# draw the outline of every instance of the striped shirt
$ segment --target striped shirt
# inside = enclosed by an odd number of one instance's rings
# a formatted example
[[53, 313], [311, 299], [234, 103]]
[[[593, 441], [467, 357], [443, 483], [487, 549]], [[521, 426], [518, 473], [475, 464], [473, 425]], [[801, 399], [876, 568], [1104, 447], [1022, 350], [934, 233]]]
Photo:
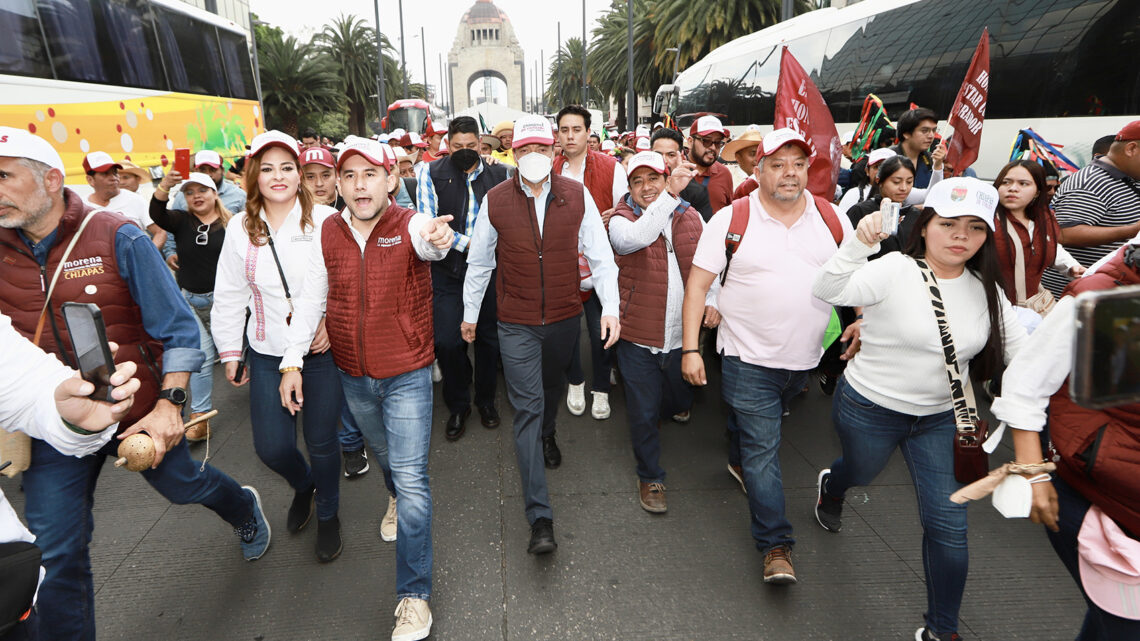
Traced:
[[[460, 252], [466, 252], [472, 236], [479, 211], [480, 202], [476, 199], [473, 192], [472, 183], [483, 171], [484, 163], [480, 161], [473, 171], [467, 174], [466, 186], [468, 193], [467, 201], [466, 224], [464, 232], [454, 231], [453, 247]], [[437, 194], [430, 173], [429, 163], [421, 163], [416, 166], [417, 192], [416, 208], [418, 212], [433, 217], [439, 216]]]
[[[1115, 227], [1131, 225], [1140, 221], [1140, 183], [1114, 167], [1098, 160], [1083, 168], [1062, 183], [1053, 202], [1059, 224], [1063, 228], [1085, 225], [1101, 227]], [[1086, 268], [1121, 246], [1124, 241], [1089, 247], [1066, 246], [1070, 254]], [[1047, 269], [1042, 279], [1044, 286], [1058, 295], [1069, 281], [1068, 277]]]

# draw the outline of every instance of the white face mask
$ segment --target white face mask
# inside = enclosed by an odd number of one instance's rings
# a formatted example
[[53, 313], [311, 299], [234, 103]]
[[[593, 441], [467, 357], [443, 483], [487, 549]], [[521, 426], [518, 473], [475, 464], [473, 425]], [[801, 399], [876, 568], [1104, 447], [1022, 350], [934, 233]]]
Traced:
[[552, 158], [542, 153], [536, 152], [532, 152], [516, 160], [520, 175], [529, 182], [536, 183], [543, 181], [549, 176], [552, 168]]

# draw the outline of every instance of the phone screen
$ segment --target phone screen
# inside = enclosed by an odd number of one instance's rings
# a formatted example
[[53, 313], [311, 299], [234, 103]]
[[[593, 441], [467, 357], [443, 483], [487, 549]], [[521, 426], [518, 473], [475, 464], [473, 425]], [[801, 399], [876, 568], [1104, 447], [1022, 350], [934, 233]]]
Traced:
[[97, 309], [87, 305], [64, 305], [63, 311], [72, 343], [76, 353], [82, 378], [94, 384], [96, 388], [91, 398], [99, 400], [112, 400], [110, 396], [111, 388], [110, 377], [114, 370], [114, 366], [106, 340], [101, 317]]
[[1133, 402], [1140, 398], [1140, 288], [1129, 288], [1127, 293], [1121, 288], [1098, 298], [1090, 313], [1086, 312], [1081, 320], [1077, 348], [1078, 355], [1074, 362], [1076, 369], [1084, 371], [1074, 371], [1074, 394], [1083, 397], [1075, 399], [1082, 405], [1098, 408]]

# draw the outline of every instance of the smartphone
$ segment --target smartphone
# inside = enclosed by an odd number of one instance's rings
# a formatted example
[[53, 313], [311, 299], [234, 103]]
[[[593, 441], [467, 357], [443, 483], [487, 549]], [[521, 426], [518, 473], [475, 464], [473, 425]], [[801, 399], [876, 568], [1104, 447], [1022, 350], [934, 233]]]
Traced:
[[115, 402], [111, 395], [112, 387], [110, 377], [116, 369], [107, 338], [104, 324], [100, 310], [95, 304], [68, 302], [62, 304], [62, 312], [79, 365], [81, 377], [95, 385], [95, 390], [89, 397], [95, 400]]
[[899, 203], [891, 201], [888, 206], [882, 217], [882, 232], [891, 235], [896, 235], [898, 231], [901, 207]]
[[930, 153], [934, 153], [943, 141], [942, 135], [936, 133], [933, 141], [930, 146], [928, 150]]
[[235, 372], [235, 376], [232, 380], [236, 383], [240, 382], [244, 376], [246, 364], [245, 361], [245, 355], [243, 352], [243, 356], [242, 360], [238, 361]]
[[190, 172], [190, 149], [186, 148], [175, 149], [175, 158], [174, 169], [180, 173], [182, 180], [186, 180], [189, 176]]
[[1076, 300], [1077, 310], [1075, 348], [1070, 381], [1070, 388], [1073, 400], [1081, 406], [1097, 409], [1140, 402], [1140, 285], [1080, 294]]

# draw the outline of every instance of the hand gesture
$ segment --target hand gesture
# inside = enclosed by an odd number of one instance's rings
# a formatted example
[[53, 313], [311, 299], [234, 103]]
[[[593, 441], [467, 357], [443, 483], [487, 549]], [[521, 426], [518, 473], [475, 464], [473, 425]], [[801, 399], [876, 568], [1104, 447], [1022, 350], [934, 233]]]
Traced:
[[234, 380], [236, 379], [239, 361], [230, 361], [225, 364], [225, 372], [226, 378], [234, 387], [240, 387], [246, 384], [249, 380], [248, 367], [244, 368], [241, 379], [239, 380]]
[[943, 170], [943, 162], [948, 152], [946, 145], [944, 140], [941, 140], [937, 146], [931, 154], [933, 162], [933, 170]]
[[[117, 365], [115, 372], [110, 379], [113, 386], [111, 393], [116, 402], [112, 403], [94, 400], [88, 397], [95, 391], [94, 385], [77, 376], [65, 380], [56, 387], [54, 395], [57, 410], [61, 418], [74, 425], [89, 431], [100, 431], [124, 418], [132, 406], [134, 394], [138, 391], [140, 384], [139, 380], [133, 377], [136, 372], [136, 364], [129, 361]], [[113, 352], [118, 348], [112, 342], [111, 347]]]
[[863, 217], [859, 222], [856, 229], [856, 237], [862, 242], [869, 247], [873, 247], [883, 239], [889, 238], [888, 234], [883, 233], [882, 228], [883, 211], [890, 206], [890, 199], [883, 198], [879, 211], [876, 211]]
[[174, 187], [179, 184], [184, 180], [183, 176], [176, 170], [172, 169], [161, 179], [159, 186], [160, 187], [168, 192]]
[[454, 236], [453, 231], [448, 224], [454, 217], [450, 215], [446, 215], [430, 219], [420, 230], [421, 237], [431, 243], [432, 245], [441, 250], [450, 248], [454, 241]]
[[677, 195], [686, 188], [691, 181], [696, 175], [696, 165], [688, 162], [684, 162], [674, 169], [667, 179], [667, 188], [669, 193]]
[[162, 461], [165, 453], [179, 444], [185, 433], [181, 407], [164, 399], [160, 399], [152, 410], [117, 437], [121, 440], [139, 432], [145, 432], [153, 439], [155, 447], [155, 457], [151, 469], [157, 468]]

